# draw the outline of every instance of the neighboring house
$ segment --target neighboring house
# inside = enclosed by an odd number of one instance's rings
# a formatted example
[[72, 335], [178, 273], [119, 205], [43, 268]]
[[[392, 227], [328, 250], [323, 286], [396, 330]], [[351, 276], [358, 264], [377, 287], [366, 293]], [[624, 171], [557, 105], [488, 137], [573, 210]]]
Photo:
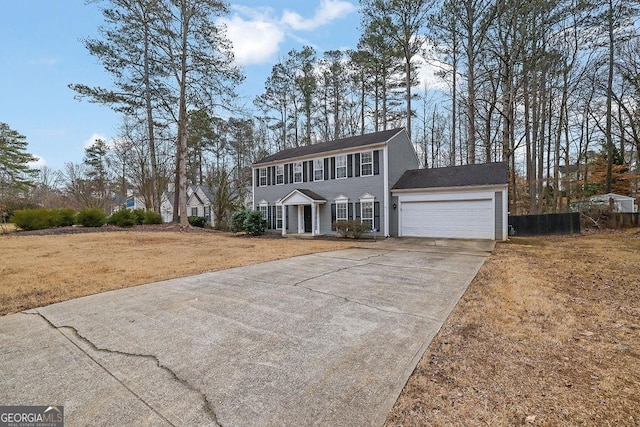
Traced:
[[590, 202], [596, 202], [610, 205], [613, 212], [626, 213], [634, 213], [638, 212], [638, 208], [633, 197], [625, 196], [613, 193], [610, 193], [602, 195], [594, 196], [590, 198]]
[[[432, 170], [420, 169], [416, 152], [404, 128], [385, 131], [281, 151], [253, 164], [253, 208], [262, 212], [270, 230], [279, 230], [283, 233], [309, 233], [313, 235], [336, 234], [331, 225], [339, 220], [357, 220], [370, 226], [372, 235], [389, 236], [413, 236], [479, 238], [505, 240], [507, 236], [507, 174], [505, 164], [476, 165]], [[450, 170], [453, 176], [444, 180], [445, 170]]]
[[[189, 185], [186, 190], [187, 194], [187, 216], [191, 216], [204, 217], [208, 225], [215, 226], [215, 219], [212, 212], [213, 197], [208, 187], [203, 185]], [[172, 185], [163, 193], [161, 199], [161, 214], [163, 222], [173, 222], [173, 217], [174, 189]]]
[[143, 198], [138, 196], [134, 196], [133, 190], [129, 189], [127, 192], [127, 197], [123, 198], [122, 196], [115, 196], [114, 203], [111, 214], [123, 208], [126, 208], [131, 210], [142, 209], [146, 209], [145, 203]]

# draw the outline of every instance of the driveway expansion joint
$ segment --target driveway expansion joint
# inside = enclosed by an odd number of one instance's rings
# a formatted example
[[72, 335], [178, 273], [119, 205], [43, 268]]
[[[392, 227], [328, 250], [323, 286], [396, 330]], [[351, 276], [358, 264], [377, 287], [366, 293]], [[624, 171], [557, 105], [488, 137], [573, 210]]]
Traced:
[[171, 426], [176, 426], [133, 390], [125, 384], [105, 366], [89, 354], [75, 342], [61, 332], [62, 329], [68, 329], [79, 339], [85, 343], [95, 351], [99, 352], [119, 355], [127, 357], [137, 357], [151, 360], [155, 362], [156, 366], [169, 374], [171, 378], [180, 383], [201, 396], [204, 404], [205, 411], [209, 415], [216, 426], [223, 427], [221, 423], [218, 421], [217, 416], [212, 404], [209, 400], [205, 393], [198, 389], [187, 381], [181, 378], [169, 367], [161, 363], [157, 356], [146, 354], [139, 354], [99, 347], [90, 340], [79, 333], [75, 327], [67, 325], [57, 326], [50, 321], [46, 316], [37, 309], [23, 311], [22, 314], [32, 315], [36, 315], [43, 319], [50, 327], [57, 331], [71, 343], [131, 393], [142, 403]]
[[352, 299], [344, 296], [322, 291], [308, 287], [304, 286], [298, 286], [307, 290], [324, 295], [333, 297], [344, 300], [346, 302], [352, 303], [366, 307], [375, 310], [386, 313], [392, 314], [409, 316], [424, 319], [433, 320], [437, 320], [430, 317], [408, 312], [393, 310], [386, 310], [382, 308], [370, 305], [358, 300]]

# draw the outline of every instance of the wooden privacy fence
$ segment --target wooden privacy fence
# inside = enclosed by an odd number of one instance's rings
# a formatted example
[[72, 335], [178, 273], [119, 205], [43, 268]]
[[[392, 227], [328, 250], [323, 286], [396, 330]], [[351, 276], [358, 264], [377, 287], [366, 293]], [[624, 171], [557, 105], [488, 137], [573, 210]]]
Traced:
[[608, 228], [612, 228], [616, 229], [623, 228], [640, 227], [640, 213], [610, 213], [607, 220], [606, 225]]
[[516, 216], [509, 216], [508, 222], [510, 234], [517, 236], [528, 236], [558, 234], [571, 234], [580, 233], [580, 213], [560, 213], [558, 214], [524, 215]]

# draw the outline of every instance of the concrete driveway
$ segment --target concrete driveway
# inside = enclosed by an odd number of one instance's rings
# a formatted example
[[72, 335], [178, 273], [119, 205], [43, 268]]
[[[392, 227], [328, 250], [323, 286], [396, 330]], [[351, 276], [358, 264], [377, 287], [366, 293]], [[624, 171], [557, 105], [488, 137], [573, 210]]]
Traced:
[[387, 239], [352, 249], [309, 255], [103, 293], [0, 318], [0, 405], [63, 405], [67, 426], [102, 425], [250, 426], [257, 425], [329, 425], [336, 426], [381, 425], [425, 350], [493, 248], [493, 242], [414, 239]]

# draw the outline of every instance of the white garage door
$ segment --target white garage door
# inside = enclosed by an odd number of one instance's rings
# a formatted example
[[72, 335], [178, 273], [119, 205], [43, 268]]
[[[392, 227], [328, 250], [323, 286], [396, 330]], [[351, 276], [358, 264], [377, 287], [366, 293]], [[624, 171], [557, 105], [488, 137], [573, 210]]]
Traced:
[[401, 236], [425, 237], [495, 239], [495, 235], [492, 202], [491, 198], [475, 200], [416, 201], [401, 202]]

